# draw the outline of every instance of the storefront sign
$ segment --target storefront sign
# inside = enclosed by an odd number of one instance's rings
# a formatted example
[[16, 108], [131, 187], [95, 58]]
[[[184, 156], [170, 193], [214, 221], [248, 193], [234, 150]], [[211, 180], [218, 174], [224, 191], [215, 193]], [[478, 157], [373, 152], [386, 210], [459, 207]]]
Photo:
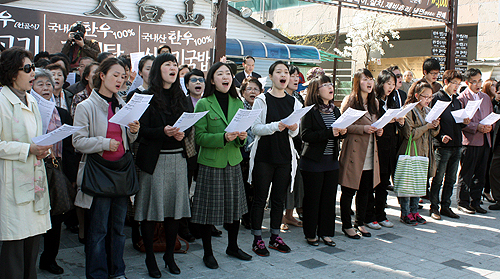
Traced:
[[[440, 61], [441, 69], [439, 79], [447, 68], [445, 68], [446, 62], [446, 57], [447, 36], [448, 32], [442, 31], [432, 30], [432, 40], [431, 55]], [[468, 34], [457, 34], [455, 57], [455, 69], [464, 72], [467, 68], [468, 42]]]
[[117, 56], [134, 52], [143, 52], [154, 55], [158, 46], [165, 44], [169, 45], [172, 49], [173, 54], [177, 56], [179, 64], [188, 64], [203, 71], [208, 70], [212, 57], [212, 50], [214, 46], [215, 30], [203, 28], [154, 24], [134, 22], [98, 17], [69, 15], [50, 12], [45, 12], [28, 9], [11, 7], [0, 5], [0, 43], [7, 48], [14, 46], [21, 46], [35, 53], [44, 50], [54, 53], [60, 52], [68, 36], [70, 26], [77, 21], [81, 21], [86, 29], [86, 39], [94, 39], [98, 41], [102, 52], [111, 52]]

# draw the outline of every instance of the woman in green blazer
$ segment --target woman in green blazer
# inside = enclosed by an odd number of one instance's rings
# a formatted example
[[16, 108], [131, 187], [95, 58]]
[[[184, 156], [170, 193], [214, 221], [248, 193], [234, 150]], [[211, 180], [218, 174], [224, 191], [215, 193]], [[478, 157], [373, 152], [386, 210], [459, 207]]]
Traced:
[[239, 164], [242, 160], [240, 149], [245, 143], [247, 135], [246, 131], [229, 133], [224, 131], [238, 110], [244, 106], [239, 98], [233, 82], [233, 74], [226, 64], [219, 62], [213, 65], [208, 72], [206, 82], [206, 88], [203, 98], [196, 103], [195, 112], [209, 111], [206, 115], [195, 124], [196, 142], [200, 147], [198, 158], [199, 168], [197, 183], [193, 199], [192, 216], [192, 222], [200, 224], [200, 232], [202, 236], [204, 251], [203, 260], [206, 266], [212, 269], [218, 268], [218, 264], [213, 255], [211, 241], [211, 225], [224, 225], [228, 230], [228, 246], [225, 253], [245, 261], [253, 258], [238, 247], [237, 238], [239, 227], [239, 218], [248, 211], [241, 169]]

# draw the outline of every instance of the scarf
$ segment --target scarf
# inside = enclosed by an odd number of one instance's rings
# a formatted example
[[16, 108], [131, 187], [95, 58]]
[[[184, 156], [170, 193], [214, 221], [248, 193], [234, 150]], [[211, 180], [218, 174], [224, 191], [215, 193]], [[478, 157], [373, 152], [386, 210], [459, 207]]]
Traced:
[[[47, 214], [50, 208], [46, 176], [44, 164], [41, 160], [37, 160], [35, 156], [31, 154], [27, 158], [26, 162], [18, 161], [12, 161], [12, 172], [14, 191], [14, 196], [16, 204], [23, 204], [34, 201], [34, 211], [40, 214]], [[22, 143], [32, 143], [24, 122], [24, 115], [22, 110], [23, 102], [11, 102], [13, 107], [12, 128], [12, 136], [11, 140]], [[36, 120], [37, 126], [32, 128], [36, 128], [36, 136], [42, 135], [42, 122], [37, 103], [29, 100], [27, 95], [26, 97], [27, 103], [31, 104], [31, 108]], [[4, 95], [15, 94], [12, 90], [2, 90]]]
[[327, 105], [323, 103], [318, 106], [318, 108], [320, 112], [328, 114], [333, 112], [335, 107], [335, 106], [333, 101], [330, 101]]

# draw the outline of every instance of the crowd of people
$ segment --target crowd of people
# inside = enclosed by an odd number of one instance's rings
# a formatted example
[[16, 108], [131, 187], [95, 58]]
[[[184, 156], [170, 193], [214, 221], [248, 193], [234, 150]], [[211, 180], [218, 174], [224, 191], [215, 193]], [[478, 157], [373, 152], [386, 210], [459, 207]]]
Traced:
[[[341, 230], [350, 239], [372, 236], [368, 230], [394, 226], [385, 213], [388, 191], [401, 187], [394, 181], [402, 155], [428, 157], [423, 183], [430, 206], [429, 216], [434, 219], [460, 217], [451, 210], [451, 198], [458, 173], [458, 210], [468, 214], [488, 212], [480, 206], [482, 197], [493, 203], [489, 210], [500, 210], [500, 173], [493, 171], [500, 163], [498, 126], [479, 123], [492, 112], [500, 113], [500, 84], [491, 78], [483, 83], [480, 70], [471, 68], [464, 73], [454, 70], [444, 71], [442, 85], [436, 80], [441, 69], [438, 60], [428, 58], [423, 64], [424, 78], [414, 82], [412, 72], [402, 73], [398, 65], [382, 70], [375, 78], [369, 69], [359, 69], [353, 76], [352, 91], [338, 108], [334, 102], [334, 83], [321, 68], [313, 68], [307, 74], [306, 90], [298, 92], [303, 76], [296, 66], [278, 60], [269, 67], [270, 88], [266, 91], [254, 70], [255, 58], [244, 57], [244, 71], [236, 75], [235, 64], [225, 60], [213, 64], [207, 73], [179, 64], [168, 46], [159, 47], [157, 56], [143, 56], [138, 65], [138, 73], [131, 73], [130, 57], [97, 52], [94, 42], [74, 38], [81, 32], [77, 24], [69, 35], [74, 43], [67, 43], [60, 54], [39, 53], [35, 57], [24, 49], [13, 47], [0, 54], [0, 118], [0, 239], [2, 246], [0, 257], [0, 278], [36, 278], [39, 243], [43, 237], [45, 245], [39, 261], [39, 268], [59, 275], [65, 271], [56, 263], [63, 222], [85, 245], [86, 278], [124, 278], [125, 222], [131, 226], [134, 248], [145, 251], [145, 264], [151, 278], [162, 277], [155, 256], [157, 238], [163, 236], [165, 243], [163, 261], [171, 274], [181, 274], [174, 257], [177, 235], [191, 242], [201, 237], [204, 251], [203, 262], [210, 269], [218, 268], [211, 239], [222, 234], [215, 226], [224, 225], [229, 242], [225, 253], [240, 260], [250, 261], [253, 256], [239, 248], [238, 239], [240, 225], [250, 230], [254, 238], [250, 248], [257, 256], [270, 256], [269, 248], [286, 254], [292, 251], [279, 233], [290, 225], [302, 227], [307, 244], [334, 246], [336, 203], [339, 184]], [[123, 126], [108, 121], [136, 94], [153, 95], [149, 106], [140, 118]], [[401, 211], [400, 221], [407, 225], [426, 224], [419, 212], [420, 195], [398, 195]], [[239, 109], [261, 109], [260, 115], [247, 131], [224, 132]], [[36, 145], [31, 139], [55, 130], [65, 124], [83, 127], [71, 136], [50, 146]], [[184, 112], [209, 112], [192, 127], [182, 131], [173, 125]], [[390, 109], [398, 109], [417, 103], [405, 116], [394, 118], [382, 129], [372, 125]], [[482, 100], [478, 112], [458, 124], [452, 114], [474, 100]], [[332, 128], [333, 124], [349, 109], [365, 111], [364, 115], [346, 128]], [[437, 100], [451, 102], [440, 117], [430, 122], [424, 120]], [[281, 121], [299, 108], [313, 106], [299, 123], [288, 125]], [[264, 240], [262, 226], [266, 207], [270, 208], [270, 239]], [[79, 80], [70, 86], [67, 82], [68, 73], [78, 71]], [[136, 88], [130, 88], [136, 74], [145, 82]], [[351, 209], [355, 198], [355, 212]]]

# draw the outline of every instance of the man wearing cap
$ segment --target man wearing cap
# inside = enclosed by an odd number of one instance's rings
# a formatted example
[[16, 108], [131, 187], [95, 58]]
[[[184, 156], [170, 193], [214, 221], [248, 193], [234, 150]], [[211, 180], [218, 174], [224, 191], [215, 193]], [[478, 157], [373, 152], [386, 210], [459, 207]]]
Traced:
[[97, 61], [97, 55], [101, 52], [97, 41], [93, 39], [91, 40], [85, 39], [85, 35], [86, 31], [85, 28], [81, 22], [75, 22], [70, 28], [69, 37], [63, 47], [61, 52], [70, 58], [70, 66], [71, 70], [77, 68], [82, 57], [89, 57]]

